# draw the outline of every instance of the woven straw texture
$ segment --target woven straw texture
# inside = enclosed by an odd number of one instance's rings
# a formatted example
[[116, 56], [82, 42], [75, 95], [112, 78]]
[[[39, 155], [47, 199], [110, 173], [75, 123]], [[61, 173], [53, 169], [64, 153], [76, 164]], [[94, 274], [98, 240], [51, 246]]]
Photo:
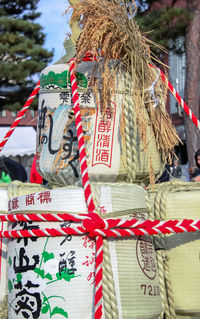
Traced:
[[[175, 318], [177, 316], [181, 318], [186, 318], [184, 316], [200, 318], [200, 303], [199, 305], [200, 291], [199, 286], [200, 282], [199, 261], [199, 252], [200, 236], [199, 232], [192, 233], [174, 234], [158, 240], [157, 244], [164, 249], [163, 254], [164, 276], [167, 293], [164, 299], [167, 298], [167, 303], [165, 306], [169, 318]], [[200, 183], [185, 183], [176, 181], [158, 185], [154, 193], [150, 193], [152, 207], [156, 218], [160, 218], [162, 220], [176, 219], [180, 220], [185, 218], [190, 219], [200, 219]], [[159, 255], [161, 252], [157, 251]]]

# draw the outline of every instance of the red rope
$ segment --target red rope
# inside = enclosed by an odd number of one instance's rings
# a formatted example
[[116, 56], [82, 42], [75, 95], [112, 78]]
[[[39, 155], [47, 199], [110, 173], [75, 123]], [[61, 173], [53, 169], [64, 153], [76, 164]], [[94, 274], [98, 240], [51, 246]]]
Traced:
[[[89, 213], [87, 219], [83, 218], [83, 222], [81, 227], [69, 228], [60, 228], [23, 230], [1, 231], [0, 234], [0, 238], [5, 237], [10, 238], [27, 237], [62, 236], [67, 234], [78, 235], [86, 233], [90, 236], [96, 236], [96, 263], [95, 267], [96, 271], [95, 278], [95, 319], [100, 319], [102, 316], [102, 301], [103, 297], [102, 292], [102, 274], [103, 252], [103, 237], [121, 237], [125, 236], [163, 234], [175, 232], [177, 233], [184, 232], [196, 231], [200, 229], [200, 221], [198, 220], [169, 221], [165, 222], [159, 221], [150, 221], [140, 222], [136, 220], [124, 221], [120, 219], [114, 220], [110, 219], [104, 220], [99, 218], [99, 216], [93, 213], [95, 210], [95, 206], [92, 197], [88, 173], [85, 146], [83, 131], [82, 127], [77, 84], [76, 79], [74, 58], [69, 63], [69, 67], [73, 101], [78, 142], [80, 162], [81, 174], [85, 198]], [[40, 81], [35, 88], [0, 144], [0, 151], [1, 151], [28, 108], [31, 104], [38, 92]], [[160, 71], [162, 80], [167, 86], [170, 91], [175, 97], [186, 113], [192, 120], [195, 125], [200, 129], [200, 123], [193, 113], [175, 90], [171, 84], [166, 78], [163, 72]], [[62, 217], [58, 214], [53, 217], [49, 214], [45, 216], [31, 215], [33, 216], [27, 215], [30, 220], [39, 221], [37, 218], [43, 218], [40, 221], [61, 221]], [[1, 215], [1, 220], [5, 221], [10, 220], [14, 221], [26, 218], [25, 215], [15, 215], [14, 220], [9, 216]], [[83, 61], [93, 61], [97, 59], [89, 52], [83, 59]], [[79, 221], [78, 217], [72, 214], [68, 215], [62, 218], [67, 218], [67, 220]]]
[[[78, 87], [76, 79], [75, 68], [75, 60], [71, 59], [69, 62], [69, 67], [72, 95], [74, 109], [75, 121], [77, 133], [79, 152], [80, 165], [82, 181], [84, 191], [85, 201], [88, 209], [89, 215], [95, 211], [95, 205], [92, 196], [90, 183], [89, 179], [87, 162], [86, 155], [85, 143], [84, 138], [81, 115], [79, 103]], [[97, 235], [96, 240], [96, 251], [95, 274], [95, 312], [94, 319], [100, 319], [102, 316], [102, 304], [103, 300], [102, 287], [103, 272], [102, 268], [103, 260], [103, 240], [102, 236]], [[89, 52], [83, 59], [83, 61], [92, 61], [97, 59], [91, 54]]]
[[27, 110], [30, 106], [36, 96], [37, 95], [40, 88], [40, 81], [39, 81], [30, 95], [23, 107], [19, 113], [17, 117], [6, 134], [4, 138], [0, 143], [0, 152], [1, 152], [3, 148], [14, 131], [16, 127], [19, 123], [21, 120], [23, 116], [26, 112]]
[[[184, 101], [178, 93], [170, 82], [162, 71], [159, 68], [159, 70], [161, 77], [162, 80], [172, 94], [175, 98], [179, 104], [183, 109], [185, 112], [189, 117], [198, 129], [200, 130], [200, 122], [189, 107]], [[151, 65], [149, 66], [154, 68], [154, 66]]]
[[[101, 219], [98, 214], [94, 213], [90, 214], [66, 214], [18, 214], [14, 215], [10, 214], [6, 215], [4, 214], [0, 215], [0, 221], [4, 222], [9, 221], [14, 222], [18, 221], [51, 222], [60, 222], [68, 220], [75, 222], [81, 223], [81, 226], [77, 226], [64, 228], [52, 228], [38, 229], [24, 230], [0, 231], [0, 238], [4, 237], [8, 238], [31, 237], [43, 237], [48, 236], [52, 237], [63, 236], [67, 234], [74, 235], [81, 235], [86, 234], [91, 237], [116, 237], [154, 235], [175, 233], [194, 232], [200, 230], [200, 219], [195, 220], [191, 219], [162, 221], [158, 220], [153, 220], [140, 221], [136, 219], [127, 220], [125, 219]], [[100, 260], [103, 254], [99, 245], [100, 253]]]

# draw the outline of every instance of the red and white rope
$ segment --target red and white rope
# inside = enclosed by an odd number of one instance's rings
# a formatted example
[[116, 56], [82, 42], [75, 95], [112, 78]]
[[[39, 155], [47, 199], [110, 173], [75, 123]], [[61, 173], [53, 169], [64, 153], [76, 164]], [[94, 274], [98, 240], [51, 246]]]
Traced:
[[64, 214], [62, 218], [59, 214], [47, 214], [46, 219], [43, 214], [30, 214], [26, 215], [22, 214], [16, 215], [0, 215], [0, 220], [4, 222], [7, 221], [38, 221], [42, 222], [47, 221], [58, 222], [66, 220], [69, 220], [77, 222], [81, 222], [81, 226], [68, 227], [64, 228], [51, 228], [22, 230], [0, 231], [0, 238], [4, 237], [7, 238], [32, 237], [43, 237], [47, 236], [50, 237], [65, 236], [66, 234], [75, 235], [81, 235], [86, 234], [91, 237], [101, 237], [101, 240], [99, 240], [97, 249], [99, 252], [99, 259], [101, 264], [103, 256], [102, 243], [101, 241], [103, 237], [117, 237], [153, 235], [169, 234], [174, 233], [194, 232], [200, 230], [200, 219], [192, 220], [194, 219], [174, 220], [163, 221], [157, 220], [153, 220], [140, 221], [136, 219], [129, 220], [123, 219], [101, 219], [97, 214], [93, 213], [88, 215]]
[[25, 113], [30, 106], [34, 99], [37, 95], [40, 88], [40, 80], [36, 85], [34, 89], [27, 100], [23, 107], [17, 116], [17, 117], [13, 123], [3, 139], [0, 143], [0, 152], [1, 152], [3, 148], [12, 134], [16, 127], [18, 125], [22, 118]]
[[82, 181], [84, 192], [86, 203], [88, 208], [88, 212], [92, 212], [95, 210], [95, 206], [92, 198], [90, 185], [89, 180], [86, 155], [85, 144], [83, 132], [81, 115], [80, 110], [79, 102], [78, 87], [76, 79], [75, 68], [75, 63], [73, 58], [69, 62], [69, 68], [71, 84], [72, 95], [74, 110], [75, 120], [77, 132], [78, 143], [79, 151], [80, 165], [81, 171]]
[[[184, 111], [189, 117], [198, 129], [200, 130], [200, 122], [189, 107], [181, 97], [170, 82], [162, 71], [159, 68], [159, 70], [161, 77], [162, 80], [172, 94], [175, 98], [179, 104], [183, 109]], [[153, 67], [151, 64], [150, 67]]]
[[[71, 59], [69, 62], [69, 68], [71, 85], [73, 105], [74, 109], [75, 121], [77, 131], [77, 135], [79, 151], [80, 167], [85, 199], [87, 206], [89, 214], [95, 212], [95, 206], [93, 201], [89, 179], [87, 163], [84, 136], [83, 132], [81, 115], [79, 103], [78, 87], [76, 79], [75, 68], [75, 60]], [[96, 251], [95, 274], [95, 316], [94, 314], [95, 319], [100, 319], [102, 316], [102, 304], [103, 300], [102, 287], [102, 281], [103, 275], [102, 271], [103, 257], [103, 240], [102, 236], [96, 235]], [[91, 54], [89, 52], [83, 59], [83, 61], [92, 61], [97, 59]]]
[[[153, 235], [196, 231], [200, 229], [200, 220], [166, 221], [149, 221], [141, 222], [134, 219], [130, 221], [119, 219], [115, 220], [109, 219], [102, 220], [97, 214], [94, 214], [95, 206], [92, 197], [88, 173], [85, 145], [82, 124], [79, 102], [78, 89], [75, 72], [75, 61], [73, 58], [69, 63], [70, 78], [72, 91], [72, 95], [77, 133], [81, 173], [85, 199], [88, 209], [89, 215], [63, 214], [31, 214], [25, 215], [21, 214], [13, 215], [0, 215], [0, 220], [5, 221], [52, 221], [57, 222], [65, 220], [70, 220], [76, 222], [82, 221], [82, 226], [62, 228], [53, 228], [25, 230], [0, 231], [0, 238], [4, 237], [8, 238], [31, 237], [62, 236], [67, 234], [78, 235], [88, 233], [89, 236], [96, 237], [96, 255], [95, 294], [95, 319], [100, 319], [102, 316], [102, 274], [103, 252], [103, 237], [118, 237], [140, 235]], [[0, 144], [0, 151], [1, 151], [16, 127], [36, 96], [40, 87], [38, 82], [35, 88]], [[200, 123], [199, 121], [168, 80], [162, 71], [160, 70], [161, 78], [172, 94], [174, 95], [178, 102], [196, 126], [200, 129]], [[96, 61], [96, 59], [90, 52], [81, 60], [86, 61]]]

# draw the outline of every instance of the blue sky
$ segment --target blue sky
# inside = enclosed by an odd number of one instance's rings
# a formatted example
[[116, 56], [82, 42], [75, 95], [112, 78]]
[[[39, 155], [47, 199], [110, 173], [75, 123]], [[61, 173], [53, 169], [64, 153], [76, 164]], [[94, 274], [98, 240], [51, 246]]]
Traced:
[[64, 14], [64, 11], [68, 8], [69, 4], [67, 0], [40, 0], [38, 4], [37, 11], [42, 13], [40, 18], [35, 21], [39, 23], [43, 27], [43, 31], [46, 36], [44, 47], [51, 50], [53, 47], [54, 51], [54, 57], [51, 63], [52, 64], [62, 57], [65, 53], [64, 46], [63, 48], [63, 43], [67, 35], [70, 30], [69, 25], [68, 27], [69, 16]]

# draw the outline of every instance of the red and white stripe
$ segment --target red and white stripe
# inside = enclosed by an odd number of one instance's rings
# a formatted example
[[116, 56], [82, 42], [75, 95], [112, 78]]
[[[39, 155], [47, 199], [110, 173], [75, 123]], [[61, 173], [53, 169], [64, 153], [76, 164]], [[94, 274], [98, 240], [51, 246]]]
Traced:
[[25, 113], [30, 106], [32, 102], [35, 98], [37, 95], [40, 88], [40, 81], [39, 81], [30, 95], [23, 107], [19, 113], [17, 117], [6, 134], [4, 138], [0, 143], [0, 152], [1, 152], [3, 148], [12, 134], [16, 127], [18, 125], [22, 118]]
[[95, 206], [92, 198], [90, 185], [89, 180], [88, 172], [86, 154], [85, 147], [84, 134], [83, 136], [82, 122], [79, 103], [78, 87], [77, 84], [75, 70], [75, 66], [74, 59], [69, 60], [69, 68], [71, 84], [72, 94], [73, 103], [74, 109], [75, 121], [77, 132], [78, 143], [79, 151], [80, 164], [82, 180], [85, 198], [89, 213], [94, 211], [95, 210]]
[[173, 233], [194, 232], [200, 230], [200, 219], [193, 220], [191, 219], [161, 221], [157, 220], [153, 220], [140, 221], [136, 219], [129, 220], [123, 219], [102, 219], [95, 214], [81, 215], [80, 218], [75, 214], [63, 214], [64, 216], [60, 218], [60, 214], [52, 215], [54, 214], [47, 214], [47, 218], [44, 217], [45, 214], [28, 214], [27, 216], [19, 213], [19, 216], [15, 215], [11, 219], [11, 215], [0, 215], [0, 220], [4, 222], [9, 220], [13, 222], [18, 221], [31, 221], [50, 222], [48, 221], [58, 222], [66, 220], [71, 220], [77, 222], [81, 222], [81, 226], [77, 226], [62, 228], [46, 228], [42, 229], [1, 231], [0, 234], [0, 238], [4, 237], [8, 238], [29, 237], [43, 237], [47, 236], [50, 237], [65, 236], [66, 234], [75, 235], [81, 235], [86, 234], [97, 239], [97, 259], [99, 258], [96, 266], [98, 271], [97, 274], [100, 270], [103, 256], [102, 243], [102, 237], [116, 237], [152, 235], [168, 234]]
[[[178, 93], [170, 82], [165, 75], [160, 69], [158, 69], [161, 75], [161, 78], [164, 83], [175, 98], [179, 104], [183, 109], [185, 112], [189, 117], [198, 129], [200, 130], [200, 122], [189, 107], [184, 101]], [[151, 64], [150, 67], [153, 67]]]
[[[72, 97], [74, 109], [75, 121], [77, 132], [78, 143], [81, 173], [82, 181], [84, 192], [85, 199], [87, 206], [89, 214], [95, 212], [95, 207], [92, 196], [91, 192], [91, 188], [89, 180], [87, 162], [86, 155], [85, 144], [82, 126], [82, 122], [79, 103], [78, 87], [76, 79], [75, 70], [75, 62], [73, 58], [69, 62], [70, 82], [71, 80]], [[103, 238], [100, 236], [96, 236], [96, 251], [95, 274], [95, 316], [94, 314], [95, 319], [100, 319], [102, 316], [102, 304], [103, 300], [102, 287], [102, 280], [103, 276], [102, 272], [103, 254]], [[92, 54], [88, 53], [84, 58], [83, 61], [91, 61], [96, 60]]]

